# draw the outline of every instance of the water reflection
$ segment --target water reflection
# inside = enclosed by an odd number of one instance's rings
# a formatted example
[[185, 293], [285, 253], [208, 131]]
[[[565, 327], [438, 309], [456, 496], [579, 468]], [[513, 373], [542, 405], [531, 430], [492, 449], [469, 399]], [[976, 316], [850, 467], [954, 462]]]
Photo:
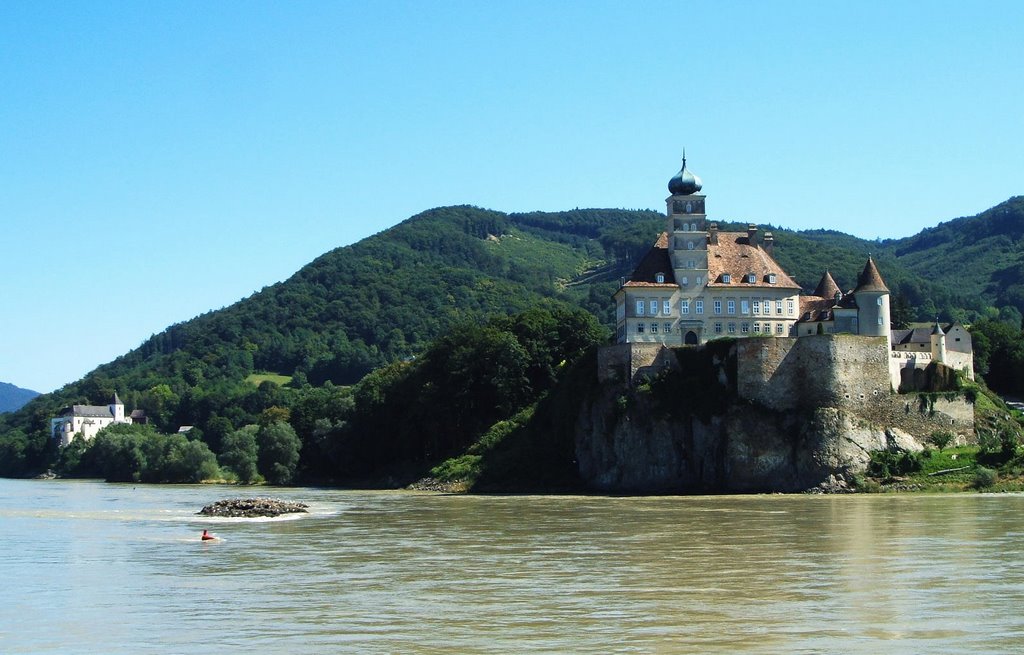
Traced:
[[[310, 503], [315, 515], [292, 521], [211, 521], [193, 514], [200, 506], [238, 491], [206, 487], [132, 487], [89, 483], [0, 481], [0, 579], [15, 581], [0, 592], [0, 640], [6, 652], [176, 652], [214, 645], [223, 652], [442, 653], [564, 652], [585, 653], [742, 652], [959, 653], [1015, 650], [1024, 626], [1016, 608], [1024, 596], [1024, 542], [1018, 517], [1024, 496], [796, 496], [615, 498], [601, 497], [476, 497], [304, 489], [282, 490], [277, 494]], [[197, 542], [204, 526], [224, 538], [214, 545]]]

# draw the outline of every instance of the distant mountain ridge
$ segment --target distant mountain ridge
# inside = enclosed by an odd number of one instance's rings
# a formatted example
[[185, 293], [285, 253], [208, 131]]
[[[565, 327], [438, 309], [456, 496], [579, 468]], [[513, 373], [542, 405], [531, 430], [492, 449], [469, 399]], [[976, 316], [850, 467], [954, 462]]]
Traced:
[[[95, 402], [117, 390], [129, 408], [142, 407], [161, 428], [194, 425], [205, 431], [216, 417], [238, 427], [281, 400], [271, 388], [244, 383], [251, 373], [267, 371], [294, 377], [293, 384], [353, 384], [369, 371], [389, 363], [415, 357], [434, 339], [459, 324], [536, 307], [579, 307], [590, 311], [609, 327], [613, 322], [611, 294], [665, 227], [666, 218], [656, 211], [603, 209], [508, 214], [467, 205], [430, 209], [362, 241], [325, 253], [290, 277], [228, 307], [167, 328], [137, 348], [16, 413], [0, 417], [0, 433], [15, 428], [27, 433], [45, 429], [47, 417], [67, 404]], [[867, 240], [829, 230], [795, 231], [761, 225], [775, 234], [775, 258], [809, 293], [827, 268], [842, 288], [850, 289], [870, 252], [898, 303], [908, 306], [908, 319], [933, 320], [936, 315], [968, 321], [1024, 311], [1024, 198], [1018, 196], [973, 217], [958, 218], [900, 240]], [[746, 229], [746, 224], [718, 220], [723, 229]]]
[[38, 392], [22, 388], [6, 382], [0, 382], [0, 413], [5, 412], [10, 412], [19, 409], [34, 398], [40, 395]]

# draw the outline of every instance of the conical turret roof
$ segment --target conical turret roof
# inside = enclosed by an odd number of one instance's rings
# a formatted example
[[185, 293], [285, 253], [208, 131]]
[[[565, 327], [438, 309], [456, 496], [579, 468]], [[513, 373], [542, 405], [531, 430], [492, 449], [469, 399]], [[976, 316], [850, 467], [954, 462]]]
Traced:
[[121, 400], [115, 391], [112, 399], [112, 403], [110, 404], [117, 405], [121, 405], [123, 404]]
[[855, 292], [867, 291], [868, 292], [889, 292], [870, 255], [866, 264], [858, 279], [858, 283]]
[[840, 292], [840, 289], [827, 269], [813, 293], [814, 296], [825, 298], [834, 298], [836, 293]]
[[945, 334], [937, 319], [931, 334], [934, 335], [944, 336]]

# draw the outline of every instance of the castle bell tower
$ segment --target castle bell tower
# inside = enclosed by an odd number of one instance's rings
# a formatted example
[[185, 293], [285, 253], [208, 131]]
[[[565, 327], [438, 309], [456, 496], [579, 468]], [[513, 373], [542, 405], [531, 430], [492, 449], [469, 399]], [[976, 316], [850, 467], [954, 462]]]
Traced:
[[705, 196], [699, 193], [702, 187], [701, 179], [688, 170], [684, 151], [681, 170], [669, 181], [668, 186], [671, 195], [667, 199], [667, 216], [668, 250], [675, 278], [684, 297], [698, 293], [707, 280], [708, 264]]

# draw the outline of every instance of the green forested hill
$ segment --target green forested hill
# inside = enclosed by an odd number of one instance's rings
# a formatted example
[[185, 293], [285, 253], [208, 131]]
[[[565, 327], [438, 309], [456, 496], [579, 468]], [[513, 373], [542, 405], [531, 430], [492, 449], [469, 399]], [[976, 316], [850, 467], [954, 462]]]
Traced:
[[[583, 308], [610, 328], [612, 292], [665, 226], [663, 216], [653, 211], [602, 210], [509, 214], [466, 206], [431, 209], [358, 243], [323, 254], [289, 278], [231, 306], [172, 326], [123, 356], [54, 393], [41, 396], [17, 412], [0, 416], [0, 471], [11, 470], [3, 461], [42, 462], [47, 420], [66, 404], [103, 402], [116, 389], [130, 409], [143, 408], [161, 431], [175, 431], [178, 425], [192, 425], [216, 453], [227, 433], [259, 420], [267, 408], [299, 408], [304, 389], [353, 384], [375, 368], [420, 356], [431, 342], [454, 328], [539, 307], [558, 312]], [[983, 318], [1018, 318], [1024, 307], [1024, 268], [1021, 258], [1024, 229], [1024, 198], [1014, 198], [977, 216], [953, 220], [903, 240], [869, 241], [827, 230], [794, 232], [775, 228], [776, 258], [809, 292], [827, 267], [842, 287], [852, 287], [868, 253], [873, 254], [897, 301], [910, 306], [910, 318], [928, 320], [938, 314], [970, 321]], [[344, 412], [306, 407], [293, 422], [305, 443], [314, 436], [317, 420], [344, 422]], [[289, 386], [248, 382], [255, 371], [293, 377]], [[743, 229], [723, 222], [722, 229]]]

